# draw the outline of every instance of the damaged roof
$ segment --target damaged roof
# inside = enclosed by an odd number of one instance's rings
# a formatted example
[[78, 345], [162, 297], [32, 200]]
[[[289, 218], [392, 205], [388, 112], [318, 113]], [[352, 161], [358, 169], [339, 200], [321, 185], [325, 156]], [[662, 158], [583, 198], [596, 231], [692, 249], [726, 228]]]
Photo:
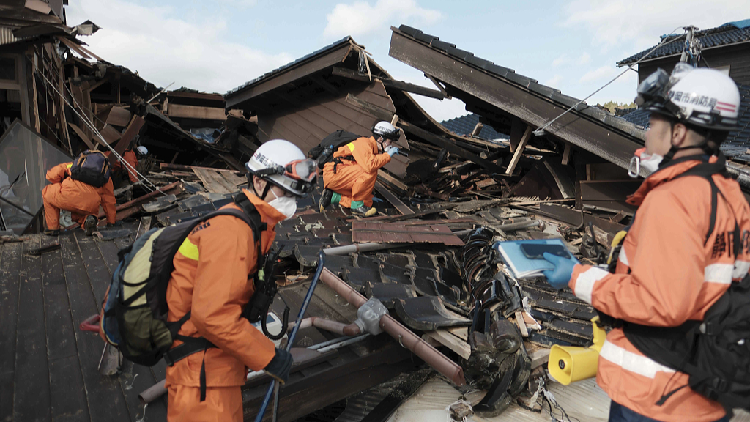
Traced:
[[448, 94], [467, 102], [467, 108], [489, 118], [495, 117], [501, 124], [514, 116], [536, 127], [541, 127], [570, 108], [575, 108], [560, 118], [546, 130], [553, 135], [591, 152], [626, 169], [634, 152], [643, 142], [643, 130], [632, 123], [612, 115], [601, 109], [589, 106], [575, 98], [562, 94], [559, 90], [540, 84], [535, 80], [504, 67], [478, 57], [472, 53], [458, 48], [454, 45], [412, 27], [402, 25], [398, 28], [393, 28], [390, 51], [391, 56], [424, 72], [447, 85]]
[[[702, 50], [749, 42], [750, 40], [750, 19], [726, 23], [718, 27], [696, 32], [695, 34], [702, 45]], [[685, 34], [669, 34], [663, 35], [661, 41], [668, 40], [665, 44], [656, 49], [649, 54], [653, 47], [642, 51], [631, 56], [617, 63], [618, 66], [628, 65], [640, 61], [641, 63], [658, 58], [677, 55], [681, 54], [684, 49]]]
[[[476, 126], [480, 121], [480, 116], [477, 114], [470, 114], [443, 121], [441, 123], [445, 128], [461, 136], [470, 136]], [[477, 137], [485, 140], [508, 139], [508, 135], [503, 134], [498, 132], [489, 125], [483, 125]]]

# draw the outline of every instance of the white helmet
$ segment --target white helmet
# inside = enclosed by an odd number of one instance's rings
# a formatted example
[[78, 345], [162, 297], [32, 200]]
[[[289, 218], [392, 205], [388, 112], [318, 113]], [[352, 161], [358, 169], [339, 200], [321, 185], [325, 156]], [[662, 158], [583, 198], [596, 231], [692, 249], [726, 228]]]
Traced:
[[144, 146], [139, 146], [136, 148], [136, 152], [141, 156], [146, 156], [148, 153], [148, 151], [146, 147]]
[[695, 68], [686, 64], [678, 63], [670, 77], [664, 70], [659, 69], [647, 78], [639, 85], [637, 103], [645, 109], [673, 118], [679, 121], [712, 130], [728, 131], [736, 129], [738, 125], [738, 112], [740, 105], [740, 95], [737, 86], [730, 77], [718, 71], [704, 68]]
[[250, 174], [260, 177], [297, 196], [303, 197], [312, 189], [312, 182], [317, 174], [317, 165], [313, 160], [306, 158], [302, 150], [289, 141], [281, 139], [274, 139], [266, 142], [258, 148], [246, 164], [246, 168]]
[[379, 122], [373, 127], [372, 132], [377, 136], [381, 136], [385, 139], [390, 139], [394, 141], [398, 140], [400, 136], [400, 130], [388, 122], [382, 121]]

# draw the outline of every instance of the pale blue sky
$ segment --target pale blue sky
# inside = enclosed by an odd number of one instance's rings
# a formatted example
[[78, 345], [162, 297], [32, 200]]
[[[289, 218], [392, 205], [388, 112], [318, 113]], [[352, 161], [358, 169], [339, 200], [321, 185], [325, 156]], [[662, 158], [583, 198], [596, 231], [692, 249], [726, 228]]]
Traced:
[[[686, 25], [708, 28], [750, 17], [747, 0], [713, 0], [709, 11], [704, 0], [662, 0], [482, 1], [365, 0], [361, 1], [165, 0], [158, 3], [142, 0], [71, 0], [67, 10], [69, 24], [75, 25], [89, 18], [104, 28], [96, 34], [84, 39], [95, 53], [107, 60], [127, 67], [159, 86], [173, 85], [222, 93], [285, 63], [303, 56], [347, 35], [366, 47], [376, 61], [395, 78], [428, 86], [432, 85], [420, 72], [389, 57], [390, 26], [410, 25], [479, 56], [561, 90], [565, 94], [580, 98], [587, 96], [620, 72], [614, 63], [659, 42], [660, 35]], [[635, 73], [629, 73], [589, 100], [589, 104], [611, 100], [631, 102], [636, 86]], [[467, 114], [460, 100], [439, 101], [414, 96], [437, 121]]]

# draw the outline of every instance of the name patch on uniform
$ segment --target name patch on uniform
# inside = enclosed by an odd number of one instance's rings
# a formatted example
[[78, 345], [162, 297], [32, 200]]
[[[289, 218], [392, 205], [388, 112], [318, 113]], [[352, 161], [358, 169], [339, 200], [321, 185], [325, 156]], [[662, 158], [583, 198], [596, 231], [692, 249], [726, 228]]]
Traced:
[[191, 234], [193, 234], [210, 226], [210, 221], [205, 221], [194, 228], [191, 232]]

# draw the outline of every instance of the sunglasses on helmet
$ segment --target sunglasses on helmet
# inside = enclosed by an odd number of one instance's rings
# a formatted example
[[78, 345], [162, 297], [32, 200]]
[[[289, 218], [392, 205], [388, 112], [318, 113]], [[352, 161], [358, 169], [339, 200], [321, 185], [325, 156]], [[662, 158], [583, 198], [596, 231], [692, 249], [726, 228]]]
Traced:
[[307, 159], [295, 160], [285, 165], [286, 166], [275, 165], [266, 169], [257, 171], [256, 174], [266, 174], [270, 175], [274, 174], [283, 175], [293, 179], [309, 183], [317, 176], [317, 164], [313, 159], [305, 158]]

